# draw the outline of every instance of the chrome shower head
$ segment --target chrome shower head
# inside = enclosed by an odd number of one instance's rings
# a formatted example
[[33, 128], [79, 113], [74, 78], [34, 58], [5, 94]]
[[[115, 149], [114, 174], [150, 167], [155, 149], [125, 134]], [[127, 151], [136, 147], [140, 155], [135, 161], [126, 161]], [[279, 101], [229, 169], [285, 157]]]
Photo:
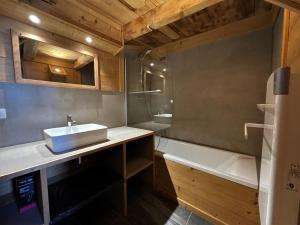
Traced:
[[152, 52], [152, 50], [150, 49], [148, 50], [147, 50], [143, 53], [145, 54], [141, 54], [140, 59], [141, 60], [143, 60], [146, 56]]

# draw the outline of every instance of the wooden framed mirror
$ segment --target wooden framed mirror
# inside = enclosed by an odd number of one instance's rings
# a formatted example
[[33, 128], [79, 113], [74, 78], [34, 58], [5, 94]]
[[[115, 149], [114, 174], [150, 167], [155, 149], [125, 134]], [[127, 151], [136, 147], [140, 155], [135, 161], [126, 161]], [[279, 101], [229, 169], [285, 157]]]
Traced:
[[98, 55], [92, 52], [87, 51], [83, 48], [78, 48], [78, 46], [70, 44], [71, 40], [65, 40], [66, 43], [52, 39], [17, 31], [11, 30], [15, 76], [16, 83], [30, 84], [55, 87], [75, 88], [82, 89], [99, 90], [99, 78]]

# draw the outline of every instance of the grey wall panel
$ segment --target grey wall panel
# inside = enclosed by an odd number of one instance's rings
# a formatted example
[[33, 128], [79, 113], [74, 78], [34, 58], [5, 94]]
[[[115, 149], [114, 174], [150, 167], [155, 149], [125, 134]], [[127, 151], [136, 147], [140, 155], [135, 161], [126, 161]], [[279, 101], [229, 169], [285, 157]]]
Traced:
[[262, 132], [258, 130], [251, 130], [248, 141], [244, 140], [243, 127], [245, 122], [250, 122], [263, 123], [263, 114], [256, 109], [256, 104], [265, 102], [265, 96], [267, 80], [271, 71], [272, 49], [272, 29], [268, 28], [260, 31], [237, 37], [190, 49], [180, 51], [169, 55], [168, 61], [174, 81], [174, 106], [173, 125], [168, 131], [169, 137], [186, 141], [210, 146], [251, 155], [260, 155], [261, 151], [262, 136]]
[[125, 125], [124, 94], [115, 94], [103, 93], [96, 91], [44, 87], [40, 86], [14, 84], [0, 83], [0, 107], [7, 108], [7, 120], [0, 120], [0, 147], [35, 141], [43, 139], [42, 132], [43, 129], [62, 126], [66, 126], [66, 116], [71, 113], [74, 119], [80, 124], [87, 123], [97, 123], [105, 125], [109, 127], [115, 127]]

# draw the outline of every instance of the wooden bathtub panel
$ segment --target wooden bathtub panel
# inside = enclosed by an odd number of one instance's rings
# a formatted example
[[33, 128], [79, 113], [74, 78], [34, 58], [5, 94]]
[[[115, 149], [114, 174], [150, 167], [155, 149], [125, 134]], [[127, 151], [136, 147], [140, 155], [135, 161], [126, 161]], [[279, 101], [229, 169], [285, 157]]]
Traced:
[[[252, 213], [257, 207], [256, 193], [250, 188], [242, 188], [245, 187], [235, 183], [215, 176], [210, 175], [210, 174], [186, 167], [176, 163], [168, 164], [168, 170], [172, 180], [173, 184], [177, 184], [182, 188], [187, 187], [191, 193], [191, 196], [201, 196], [208, 201], [212, 201], [219, 205], [222, 204], [219, 200], [221, 199], [225, 202], [230, 204], [232, 210], [240, 214], [244, 214], [244, 216], [248, 216], [248, 212], [251, 207]], [[177, 196], [180, 197], [180, 190], [176, 190]], [[178, 173], [177, 166], [180, 166], [181, 173]], [[235, 196], [243, 196], [243, 198], [238, 198]], [[184, 186], [178, 184], [184, 184]], [[249, 206], [249, 200], [251, 204]], [[251, 193], [248, 192], [251, 191]]]
[[201, 171], [196, 170], [168, 160], [164, 160], [162, 157], [156, 156], [155, 166], [156, 164], [156, 191], [165, 196], [178, 199], [180, 203], [195, 211], [216, 224], [237, 225], [255, 225], [259, 224], [259, 216], [257, 198], [257, 191], [253, 189], [227, 180]]

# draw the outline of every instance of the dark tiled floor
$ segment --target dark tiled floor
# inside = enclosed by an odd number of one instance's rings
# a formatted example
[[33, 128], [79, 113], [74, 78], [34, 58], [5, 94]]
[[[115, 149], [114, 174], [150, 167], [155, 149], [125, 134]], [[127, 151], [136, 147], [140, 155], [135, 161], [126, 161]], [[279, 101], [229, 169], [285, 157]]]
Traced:
[[196, 215], [172, 202], [168, 200], [149, 193], [139, 194], [139, 197], [131, 200], [128, 206], [128, 216], [125, 217], [113, 209], [104, 202], [98, 202], [90, 205], [74, 215], [56, 225], [212, 225], [212, 224], [202, 219]]

